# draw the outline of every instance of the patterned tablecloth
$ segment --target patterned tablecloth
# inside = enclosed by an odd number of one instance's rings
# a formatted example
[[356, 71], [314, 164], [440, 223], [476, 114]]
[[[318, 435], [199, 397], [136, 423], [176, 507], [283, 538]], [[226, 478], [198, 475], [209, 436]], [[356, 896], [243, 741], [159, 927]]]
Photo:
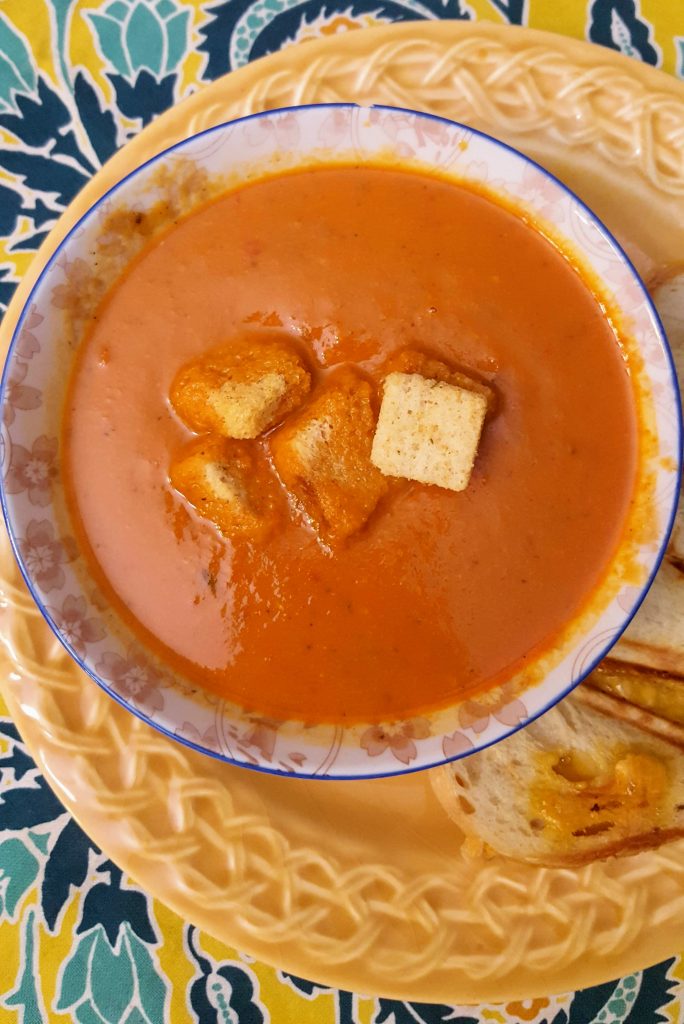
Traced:
[[[262, 965], [197, 931], [143, 892], [98, 850], [64, 810], [38, 772], [0, 702], [0, 1024], [77, 1020], [80, 1024], [182, 1022], [361, 1024], [467, 1024], [517, 1022], [560, 1024], [684, 1022], [684, 961], [672, 960], [632, 976], [584, 992], [520, 1003], [476, 1008], [404, 1003], [337, 992]], [[0, 0], [0, 308], [7, 304], [15, 286], [56, 217], [101, 162], [157, 114], [206, 82], [255, 58], [296, 42], [368, 25], [425, 18], [488, 19], [554, 30], [605, 45], [684, 77], [684, 0], [204, 0]], [[19, 398], [30, 404], [30, 388]]]

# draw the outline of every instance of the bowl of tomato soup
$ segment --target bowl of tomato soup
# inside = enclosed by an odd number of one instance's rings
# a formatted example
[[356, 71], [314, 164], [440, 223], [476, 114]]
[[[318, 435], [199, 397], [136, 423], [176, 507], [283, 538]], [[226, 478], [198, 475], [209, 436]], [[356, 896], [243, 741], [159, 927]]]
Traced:
[[204, 752], [247, 767], [307, 777], [360, 778], [420, 769], [470, 754], [524, 726], [571, 691], [616, 641], [645, 595], [666, 546], [680, 485], [680, 399], [666, 338], [644, 287], [619, 245], [583, 203], [546, 171], [509, 147], [466, 126], [417, 112], [342, 104], [295, 108], [255, 115], [196, 134], [138, 168], [89, 209], [60, 245], [34, 287], [14, 333], [3, 377], [2, 504], [13, 547], [34, 599], [73, 659], [114, 698], [156, 728]]

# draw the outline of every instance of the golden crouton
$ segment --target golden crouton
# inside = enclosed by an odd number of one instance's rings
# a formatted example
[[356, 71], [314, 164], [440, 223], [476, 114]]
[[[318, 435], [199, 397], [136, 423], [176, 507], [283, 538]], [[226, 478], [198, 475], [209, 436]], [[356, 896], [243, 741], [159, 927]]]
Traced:
[[493, 413], [496, 403], [496, 394], [493, 388], [484, 382], [458, 370], [454, 370], [445, 363], [422, 352], [411, 349], [405, 349], [390, 358], [385, 365], [386, 374], [394, 372], [406, 374], [418, 374], [422, 377], [454, 385], [463, 389], [479, 393], [486, 397], [488, 413]]
[[369, 460], [375, 422], [372, 385], [353, 370], [343, 369], [331, 375], [310, 403], [276, 432], [270, 441], [274, 464], [283, 482], [302, 507], [323, 541], [335, 543], [351, 535], [364, 525], [389, 485]]
[[372, 447], [371, 462], [386, 475], [406, 478], [456, 491], [465, 490], [470, 479], [487, 410], [487, 400], [484, 395], [448, 383], [427, 379], [417, 374], [407, 374], [394, 372], [385, 379], [383, 397]]
[[288, 339], [264, 339], [258, 336], [251, 339], [247, 337], [215, 349], [181, 369], [173, 383], [170, 397], [175, 410], [188, 426], [199, 432], [215, 432], [229, 438], [248, 439], [257, 437], [301, 404], [310, 389], [310, 375], [299, 355]]
[[172, 486], [181, 493], [203, 518], [209, 519], [226, 537], [263, 538], [275, 520], [277, 483], [267, 467], [260, 458], [260, 449], [239, 441], [202, 438], [191, 443], [171, 465], [169, 474]]

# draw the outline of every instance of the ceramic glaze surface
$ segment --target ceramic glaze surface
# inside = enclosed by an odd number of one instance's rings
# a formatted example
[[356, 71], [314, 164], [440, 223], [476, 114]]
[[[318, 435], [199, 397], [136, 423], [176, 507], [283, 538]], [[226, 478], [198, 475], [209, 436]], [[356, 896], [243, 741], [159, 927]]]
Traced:
[[[426, 767], [482, 749], [543, 712], [578, 682], [617, 638], [639, 603], [659, 560], [672, 519], [679, 480], [680, 420], [671, 358], [651, 302], [625, 256], [599, 221], [574, 195], [542, 169], [511, 148], [458, 123], [390, 107], [335, 104], [286, 109], [223, 124], [201, 132], [131, 172], [81, 219], [46, 265], [27, 302], [12, 339], [3, 381], [3, 503], [15, 551], [37, 602], [70, 653], [117, 700], [162, 731], [214, 756], [266, 771], [324, 778], [373, 777]], [[271, 170], [351, 163], [398, 166], [486, 189], [535, 219], [605, 290], [605, 299], [618, 314], [639, 365], [640, 415], [652, 439], [626, 529], [634, 536], [645, 517], [653, 526], [630, 553], [628, 572], [617, 555], [590, 606], [540, 662], [479, 700], [468, 700], [418, 717], [384, 723], [306, 726], [296, 721], [276, 722], [190, 686], [150, 655], [131, 633], [111, 627], [100, 595], [94, 591], [60, 505], [61, 482], [57, 440], [64, 365], [106, 288], [141, 246], [141, 238], [109, 237], [112, 213], [124, 209], [146, 214], [164, 201], [176, 215], [198, 199], [192, 189], [209, 190], [256, 179]]]

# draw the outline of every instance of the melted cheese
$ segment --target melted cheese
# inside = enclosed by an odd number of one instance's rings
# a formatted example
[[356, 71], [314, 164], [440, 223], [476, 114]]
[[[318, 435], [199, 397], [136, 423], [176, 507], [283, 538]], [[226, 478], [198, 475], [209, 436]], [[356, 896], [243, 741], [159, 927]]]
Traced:
[[558, 842], [572, 843], [575, 838], [611, 832], [616, 835], [646, 830], [657, 826], [668, 787], [668, 772], [664, 763], [649, 753], [617, 751], [602, 756], [571, 752], [548, 752], [540, 755], [537, 778], [530, 795], [530, 815], [532, 828], [549, 834]]
[[634, 704], [670, 721], [684, 725], [684, 680], [668, 677], [660, 674], [607, 668], [600, 668], [591, 675], [591, 682], [596, 688]]

